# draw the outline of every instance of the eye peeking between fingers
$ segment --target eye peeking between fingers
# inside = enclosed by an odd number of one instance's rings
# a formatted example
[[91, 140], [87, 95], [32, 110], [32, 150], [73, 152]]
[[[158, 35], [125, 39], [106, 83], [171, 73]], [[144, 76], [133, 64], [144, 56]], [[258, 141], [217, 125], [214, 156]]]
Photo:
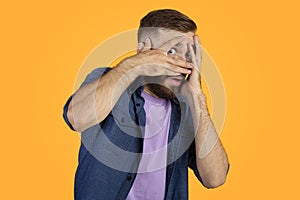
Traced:
[[175, 55], [176, 53], [176, 49], [175, 48], [171, 48], [167, 53], [169, 55]]
[[191, 60], [191, 54], [188, 52], [186, 52], [185, 55], [186, 60], [189, 61]]

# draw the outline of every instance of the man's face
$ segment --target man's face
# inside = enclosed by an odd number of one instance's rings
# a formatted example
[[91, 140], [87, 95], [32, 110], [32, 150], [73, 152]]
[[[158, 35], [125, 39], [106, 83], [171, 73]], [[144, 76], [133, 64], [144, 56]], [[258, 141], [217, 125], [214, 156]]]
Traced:
[[[160, 29], [150, 37], [153, 49], [158, 49], [164, 44], [170, 40], [182, 35], [186, 36], [186, 39], [179, 43], [174, 46], [170, 46], [167, 50], [169, 56], [177, 56], [181, 57], [190, 63], [191, 61], [190, 53], [188, 49], [188, 45], [189, 43], [193, 44], [193, 36], [196, 34], [193, 32], [184, 33], [172, 30]], [[155, 84], [147, 84], [147, 88], [153, 93], [157, 96], [161, 98], [171, 99], [176, 97], [176, 95], [179, 91], [180, 87], [183, 83], [184, 79], [184, 75], [180, 75], [178, 76], [167, 76], [151, 77], [149, 81], [157, 83]], [[167, 49], [162, 49], [165, 51]]]

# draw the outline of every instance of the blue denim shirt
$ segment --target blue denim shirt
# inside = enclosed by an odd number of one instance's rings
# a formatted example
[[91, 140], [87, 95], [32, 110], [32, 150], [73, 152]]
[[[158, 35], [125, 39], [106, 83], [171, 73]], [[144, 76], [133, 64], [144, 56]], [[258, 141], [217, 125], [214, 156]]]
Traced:
[[[143, 150], [143, 137], [146, 118], [144, 108], [144, 100], [141, 94], [143, 88], [139, 77], [121, 96], [111, 112], [102, 122], [87, 129], [81, 135], [81, 145], [79, 155], [79, 162], [75, 178], [75, 200], [112, 200], [116, 199], [125, 200], [133, 184], [141, 157]], [[165, 199], [180, 200], [188, 199], [188, 166], [192, 169], [200, 182], [202, 182], [200, 175], [196, 167], [196, 158], [193, 126], [191, 115], [187, 101], [183, 96], [178, 95], [176, 99], [171, 100], [171, 108], [172, 106], [167, 152], [167, 161], [168, 163], [166, 172]], [[110, 70], [110, 68], [97, 68], [87, 76], [81, 87], [97, 79]], [[71, 129], [74, 130], [67, 118], [67, 109], [72, 97], [72, 95], [65, 104], [63, 115], [64, 119]]]

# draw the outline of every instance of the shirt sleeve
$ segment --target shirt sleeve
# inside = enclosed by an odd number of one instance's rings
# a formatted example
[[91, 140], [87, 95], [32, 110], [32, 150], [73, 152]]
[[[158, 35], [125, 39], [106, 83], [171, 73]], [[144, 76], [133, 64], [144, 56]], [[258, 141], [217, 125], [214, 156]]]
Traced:
[[[84, 81], [81, 85], [80, 88], [96, 80], [102, 76], [109, 71], [110, 71], [111, 68], [105, 67], [107, 68], [97, 68], [93, 70], [90, 74], [88, 74]], [[75, 130], [72, 126], [67, 117], [68, 108], [70, 103], [72, 99], [74, 94], [68, 98], [68, 99], [63, 108], [63, 118], [65, 122], [69, 127], [71, 130], [75, 131]]]

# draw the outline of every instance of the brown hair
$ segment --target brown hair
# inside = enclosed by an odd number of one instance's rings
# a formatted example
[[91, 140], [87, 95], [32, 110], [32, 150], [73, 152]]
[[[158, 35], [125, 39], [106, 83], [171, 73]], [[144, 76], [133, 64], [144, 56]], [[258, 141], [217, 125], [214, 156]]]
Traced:
[[189, 32], [194, 32], [198, 29], [194, 21], [185, 15], [181, 13], [178, 11], [170, 9], [163, 9], [159, 10], [155, 10], [150, 12], [140, 20], [140, 25], [138, 35], [142, 34], [140, 32], [141, 28], [152, 27], [160, 28], [164, 28], [182, 32], [186, 33]]

